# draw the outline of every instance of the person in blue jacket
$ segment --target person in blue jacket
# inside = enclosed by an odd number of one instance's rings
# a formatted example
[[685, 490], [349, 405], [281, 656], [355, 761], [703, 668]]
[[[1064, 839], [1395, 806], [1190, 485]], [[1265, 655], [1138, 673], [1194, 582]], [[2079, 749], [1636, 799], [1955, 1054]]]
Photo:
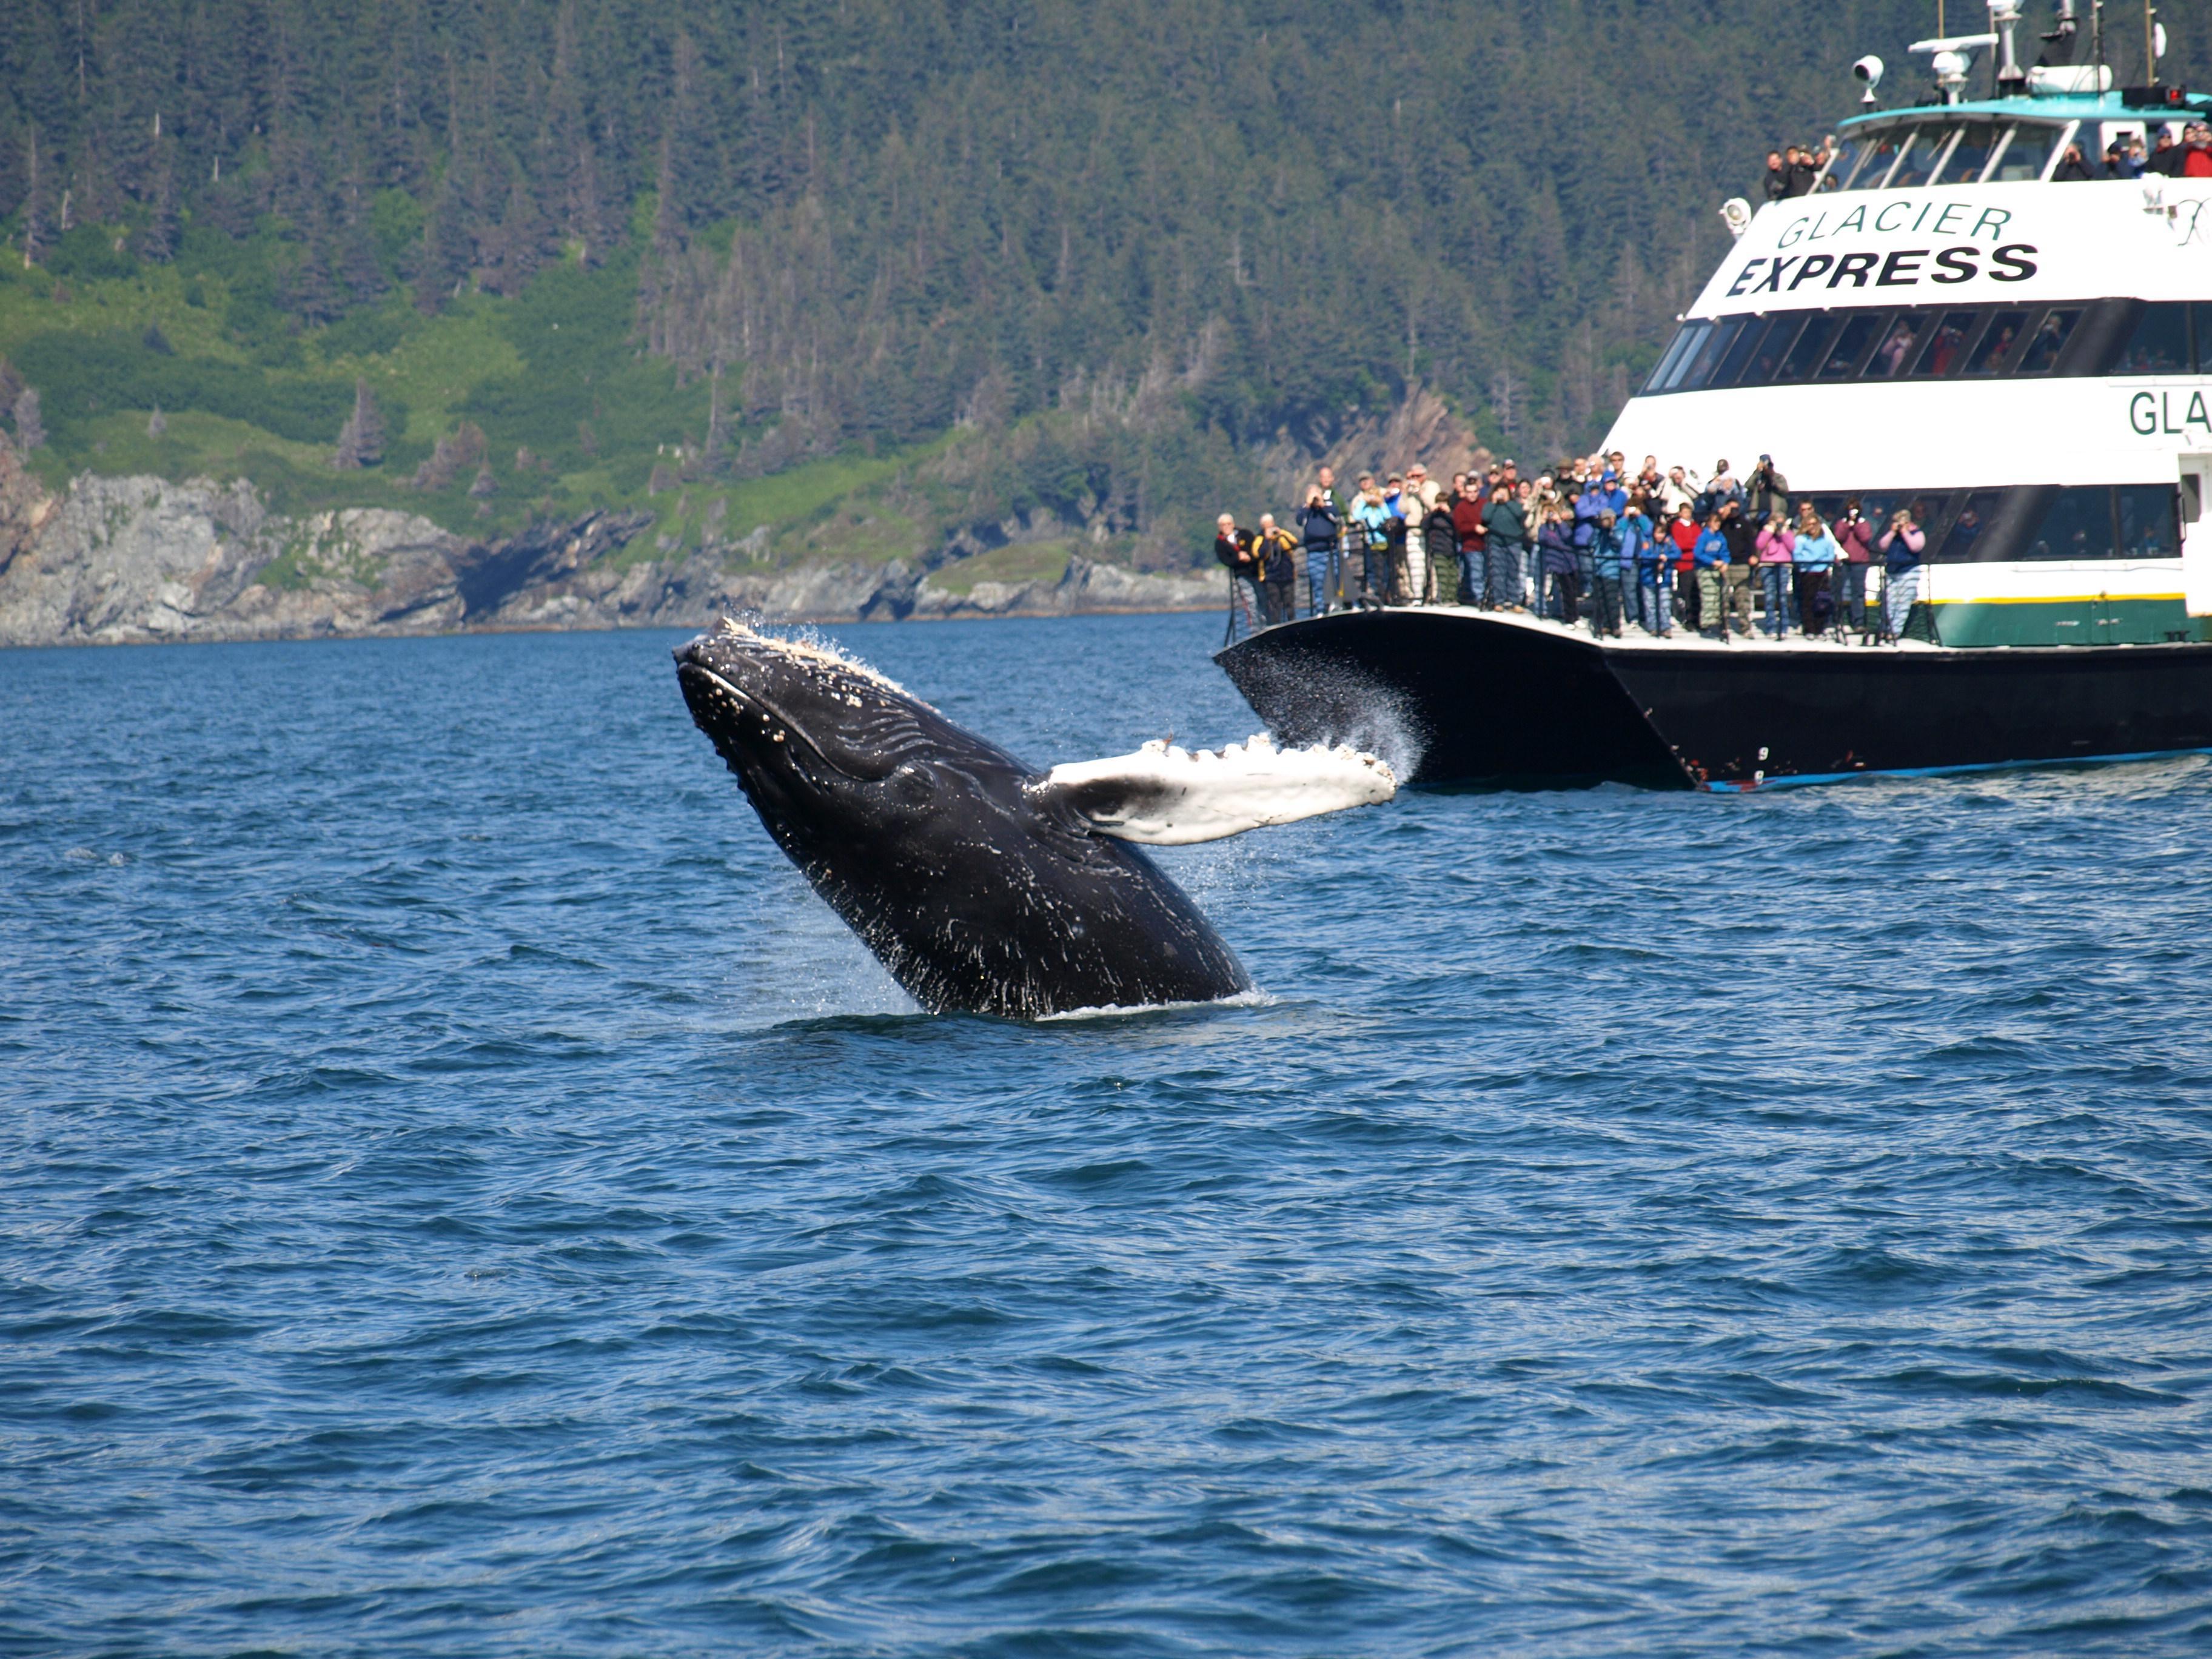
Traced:
[[[1592, 570], [1592, 633], [1601, 637], [1622, 638], [1622, 577], [1624, 567], [1624, 538], [1614, 514], [1608, 508], [1598, 515], [1590, 547]], [[1632, 573], [1633, 562], [1632, 557], [1626, 567]]]
[[1729, 541], [1723, 532], [1722, 514], [1717, 510], [1707, 514], [1704, 529], [1692, 546], [1692, 562], [1698, 585], [1701, 617], [1706, 624], [1703, 631], [1710, 637], [1723, 638], [1726, 628], [1725, 612], [1729, 554]]
[[1617, 524], [1620, 537], [1624, 612], [1648, 633], [1656, 635], [1668, 631], [1658, 592], [1662, 558], [1654, 544], [1654, 532], [1639, 494], [1630, 494]]
[[1369, 474], [1361, 476], [1361, 493], [1351, 511], [1363, 553], [1360, 608], [1373, 608], [1388, 603], [1390, 592], [1390, 532], [1395, 520], [1402, 534], [1402, 520], [1398, 520], [1386, 502], [1382, 489]]

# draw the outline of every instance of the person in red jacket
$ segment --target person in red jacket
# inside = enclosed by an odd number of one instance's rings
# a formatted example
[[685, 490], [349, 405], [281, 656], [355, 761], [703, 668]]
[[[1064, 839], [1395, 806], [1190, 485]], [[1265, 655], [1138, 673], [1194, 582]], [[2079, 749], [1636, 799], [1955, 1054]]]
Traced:
[[2212, 125], [2199, 123], [2192, 125], [2187, 130], [2182, 147], [2184, 153], [2178, 176], [2197, 179], [2212, 179]]
[[1691, 634], [1699, 632], [1701, 623], [1701, 605], [1695, 577], [1693, 551], [1700, 532], [1691, 502], [1685, 501], [1678, 505], [1674, 517], [1667, 526], [1664, 532], [1673, 544], [1676, 552], [1673, 562], [1675, 615]]
[[1478, 480], [1464, 477], [1459, 479], [1451, 507], [1451, 520], [1456, 540], [1460, 579], [1459, 593], [1461, 605], [1474, 605], [1483, 603], [1488, 530], [1485, 520], [1486, 502]]

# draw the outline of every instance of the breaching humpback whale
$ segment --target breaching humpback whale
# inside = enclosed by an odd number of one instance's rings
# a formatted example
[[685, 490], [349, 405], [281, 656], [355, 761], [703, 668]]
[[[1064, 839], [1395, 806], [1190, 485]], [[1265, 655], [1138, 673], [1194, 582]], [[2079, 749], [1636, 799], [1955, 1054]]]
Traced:
[[679, 682], [695, 721], [712, 740], [775, 842], [908, 994], [931, 1012], [970, 1011], [1029, 1019], [1082, 1008], [1216, 1000], [1251, 988], [1245, 969], [1196, 907], [1131, 841], [1196, 841], [1389, 797], [1396, 787], [1387, 766], [1345, 749], [1279, 755], [1261, 739], [1216, 757], [1151, 744], [1134, 756], [1039, 773], [865, 666], [806, 641], [767, 635], [727, 622], [676, 651]]

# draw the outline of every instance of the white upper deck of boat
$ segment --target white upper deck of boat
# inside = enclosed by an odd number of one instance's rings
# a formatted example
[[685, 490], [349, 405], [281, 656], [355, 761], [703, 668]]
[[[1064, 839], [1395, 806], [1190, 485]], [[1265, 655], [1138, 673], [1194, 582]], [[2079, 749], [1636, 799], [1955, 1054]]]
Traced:
[[[2212, 177], [2103, 177], [2106, 145], [2139, 136], [2151, 145], [2212, 118], [2212, 98], [2155, 85], [2119, 89], [2097, 57], [2089, 21], [2064, 4], [2039, 56], [2014, 0], [1991, 0], [1987, 33], [1923, 42], [1937, 88], [1927, 102], [1870, 110], [1839, 125], [1837, 152], [1812, 194], [1722, 209], [1735, 238], [1643, 386], [1616, 420], [1605, 447], [1704, 468], [1727, 456], [1741, 469], [1770, 453], [1799, 491], [2172, 483], [2178, 454], [2212, 453]], [[2130, 342], [2145, 309], [2180, 314], [2185, 348], [2178, 353], [2143, 353]]]

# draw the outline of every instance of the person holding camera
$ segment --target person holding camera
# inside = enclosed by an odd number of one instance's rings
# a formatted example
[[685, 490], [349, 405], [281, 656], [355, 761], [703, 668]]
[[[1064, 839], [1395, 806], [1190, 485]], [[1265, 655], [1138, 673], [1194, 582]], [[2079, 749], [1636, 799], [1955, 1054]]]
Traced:
[[1528, 485], [1522, 480], [1516, 488], [1503, 478], [1491, 492], [1491, 501], [1485, 513], [1486, 543], [1486, 609], [1524, 611], [1522, 559], [1528, 535]]
[[1312, 616], [1325, 614], [1340, 586], [1338, 551], [1346, 521], [1346, 507], [1335, 489], [1333, 469], [1323, 465], [1318, 471], [1316, 483], [1308, 490], [1298, 515]]
[[1232, 515], [1225, 513], [1218, 517], [1214, 553], [1217, 560], [1228, 572], [1231, 580], [1232, 612], [1237, 609], [1240, 599], [1248, 618], [1255, 611], [1259, 601], [1257, 562], [1254, 556], [1252, 534], [1237, 526]]
[[1291, 621], [1295, 614], [1295, 574], [1299, 540], [1279, 525], [1272, 514], [1262, 514], [1252, 549], [1261, 621], [1266, 626]]
[[1744, 485], [1744, 507], [1751, 523], [1764, 524], [1778, 513], [1787, 517], [1790, 507], [1788, 480], [1776, 470], [1771, 455], [1760, 454], [1758, 464]]
[[1764, 592], [1766, 630], [1771, 638], [1780, 640], [1787, 633], [1790, 609], [1787, 595], [1792, 570], [1796, 538], [1782, 513], [1777, 510], [1757, 532], [1754, 556]]
[[1901, 638], [1903, 629], [1919, 595], [1925, 535], [1914, 508], [1917, 504], [1894, 511], [1877, 545], [1886, 562], [1883, 600], [1884, 635], [1891, 640]]
[[1868, 574], [1874, 559], [1875, 526], [1864, 516], [1859, 497], [1849, 498], [1844, 512], [1835, 521], [1832, 528], [1840, 550], [1835, 568], [1834, 602], [1838, 610], [1849, 617], [1851, 628], [1863, 632], [1865, 629]]

